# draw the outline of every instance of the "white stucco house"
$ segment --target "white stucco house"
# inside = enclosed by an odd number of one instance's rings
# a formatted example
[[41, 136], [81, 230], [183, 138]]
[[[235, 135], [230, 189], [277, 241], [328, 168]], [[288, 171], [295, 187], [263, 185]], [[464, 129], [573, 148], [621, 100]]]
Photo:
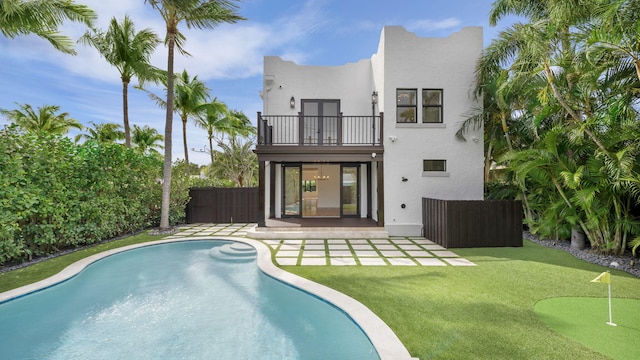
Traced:
[[457, 140], [455, 134], [468, 111], [480, 105], [472, 97], [475, 65], [482, 52], [482, 27], [467, 27], [445, 38], [421, 38], [399, 26], [387, 26], [382, 30], [378, 50], [371, 58], [339, 66], [304, 66], [272, 56], [264, 57], [263, 111], [258, 114], [258, 142], [255, 149], [259, 163], [259, 226], [264, 226], [266, 219], [328, 217], [368, 219], [395, 236], [420, 236], [422, 229], [422, 197], [450, 200], [483, 200], [483, 129], [474, 130], [467, 135], [468, 142]]

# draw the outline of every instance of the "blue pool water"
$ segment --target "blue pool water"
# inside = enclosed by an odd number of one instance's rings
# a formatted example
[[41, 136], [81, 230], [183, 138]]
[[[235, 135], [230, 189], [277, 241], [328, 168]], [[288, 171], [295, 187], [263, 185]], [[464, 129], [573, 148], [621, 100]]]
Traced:
[[375, 349], [360, 328], [344, 313], [326, 302], [265, 275], [258, 268], [255, 262], [226, 262], [208, 256], [211, 248], [225, 245], [223, 241], [189, 241], [150, 246], [113, 255], [96, 262], [71, 279], [35, 293], [0, 304], [0, 358], [5, 359], [150, 359], [379, 359]]

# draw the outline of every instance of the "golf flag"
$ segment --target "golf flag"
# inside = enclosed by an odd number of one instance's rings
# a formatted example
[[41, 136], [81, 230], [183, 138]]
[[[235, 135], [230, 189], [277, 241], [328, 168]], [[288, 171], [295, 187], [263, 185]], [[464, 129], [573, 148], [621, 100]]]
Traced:
[[608, 272], [603, 272], [590, 282], [599, 283], [609, 284], [611, 283], [610, 278], [610, 273]]
[[610, 273], [608, 272], [603, 272], [590, 282], [609, 284], [608, 285], [608, 296], [609, 316], [609, 320], [606, 324], [610, 325], [611, 326], [617, 326], [612, 320], [612, 314], [611, 293], [611, 280]]

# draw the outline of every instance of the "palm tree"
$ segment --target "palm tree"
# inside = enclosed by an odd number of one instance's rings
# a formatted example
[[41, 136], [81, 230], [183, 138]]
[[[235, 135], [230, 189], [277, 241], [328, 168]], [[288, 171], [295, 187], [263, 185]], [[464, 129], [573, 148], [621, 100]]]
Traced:
[[252, 125], [250, 119], [243, 112], [238, 110], [233, 109], [228, 112], [227, 116], [229, 125], [225, 132], [230, 136], [230, 140], [234, 142], [238, 135], [239, 136], [247, 138], [257, 133], [257, 129]]
[[257, 170], [257, 156], [252, 150], [254, 143], [252, 139], [248, 139], [244, 142], [240, 139], [236, 138], [228, 143], [219, 143], [222, 151], [218, 153], [210, 168], [210, 175], [216, 176], [222, 178], [230, 179], [235, 182], [237, 187], [251, 186], [255, 180], [254, 175]]
[[121, 126], [115, 123], [103, 123], [97, 124], [93, 122], [89, 123], [94, 127], [90, 128], [85, 128], [88, 133], [84, 134], [80, 134], [75, 137], [76, 142], [83, 138], [87, 140], [90, 140], [101, 143], [109, 143], [113, 144], [119, 141], [124, 139], [124, 132], [120, 130]]
[[223, 131], [227, 126], [226, 122], [228, 110], [225, 104], [215, 98], [208, 103], [204, 105], [204, 111], [199, 114], [195, 119], [195, 124], [206, 131], [209, 143], [209, 150], [211, 158], [211, 164], [213, 164], [214, 160], [213, 140], [216, 132]]
[[149, 28], [136, 33], [134, 23], [126, 15], [121, 24], [113, 17], [107, 31], [93, 30], [84, 34], [79, 41], [85, 44], [95, 47], [108, 63], [115, 67], [121, 75], [122, 84], [123, 116], [125, 143], [126, 148], [131, 148], [131, 139], [128, 115], [128, 86], [133, 76], [137, 77], [141, 84], [148, 80], [157, 81], [162, 77], [162, 71], [151, 65], [149, 59], [160, 41], [157, 35]]
[[[182, 122], [183, 145], [184, 149], [185, 162], [189, 164], [188, 150], [186, 129], [187, 121], [190, 117], [194, 117], [203, 110], [203, 106], [206, 102], [209, 95], [209, 90], [206, 85], [195, 76], [191, 78], [185, 69], [176, 79], [175, 90], [175, 109], [179, 116]], [[189, 173], [189, 166], [187, 166], [187, 176]]]
[[242, 111], [234, 110], [229, 110], [225, 104], [215, 98], [203, 106], [203, 110], [195, 120], [196, 125], [207, 131], [211, 159], [211, 163], [214, 162], [213, 139], [219, 145], [225, 143], [225, 136], [229, 135], [229, 141], [232, 143], [240, 137], [248, 138], [256, 133], [256, 129], [251, 124], [250, 120]]
[[71, 128], [82, 129], [83, 127], [78, 121], [70, 117], [68, 112], [56, 114], [61, 108], [55, 105], [44, 105], [34, 110], [30, 104], [20, 104], [16, 103], [20, 109], [10, 110], [4, 109], [0, 109], [0, 114], [2, 114], [9, 120], [24, 130], [32, 132], [43, 132], [51, 134], [66, 134]]
[[[185, 69], [176, 78], [174, 97], [174, 108], [176, 113], [180, 116], [182, 123], [183, 144], [184, 148], [185, 162], [189, 164], [189, 159], [186, 130], [187, 120], [198, 116], [205, 111], [205, 107], [208, 106], [206, 102], [209, 95], [209, 89], [204, 82], [200, 81], [195, 75], [192, 79]], [[149, 94], [159, 107], [166, 109], [167, 104], [165, 100], [159, 96], [141, 87], [137, 87]], [[186, 166], [187, 176], [189, 173], [189, 166]], [[164, 82], [166, 86], [166, 78]]]
[[172, 157], [172, 132], [174, 105], [174, 52], [176, 45], [181, 53], [188, 54], [183, 47], [186, 38], [178, 29], [178, 25], [184, 22], [188, 28], [211, 29], [222, 23], [233, 23], [245, 19], [236, 14], [237, 0], [145, 0], [152, 8], [158, 11], [164, 20], [167, 30], [165, 41], [168, 49], [167, 66], [167, 103], [165, 126], [165, 145], [162, 200], [161, 209], [160, 229], [165, 230], [170, 228], [169, 219], [170, 193]]
[[89, 27], [97, 17], [94, 11], [84, 5], [80, 5], [68, 0], [1, 0], [0, 5], [0, 33], [9, 38], [13, 38], [21, 35], [34, 34], [50, 42], [56, 49], [69, 54], [75, 54], [72, 40], [66, 36], [61, 35], [58, 31], [58, 27], [66, 20], [85, 23]]
[[135, 146], [135, 150], [136, 149], [143, 153], [160, 154], [158, 150], [164, 147], [158, 143], [164, 140], [163, 136], [159, 134], [157, 130], [146, 125], [142, 128], [134, 124], [132, 134], [132, 142]]

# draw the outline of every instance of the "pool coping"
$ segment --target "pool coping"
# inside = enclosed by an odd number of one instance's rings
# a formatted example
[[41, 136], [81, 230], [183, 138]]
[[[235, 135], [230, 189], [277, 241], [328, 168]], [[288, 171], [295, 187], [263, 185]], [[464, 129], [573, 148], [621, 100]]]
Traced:
[[202, 236], [194, 237], [175, 238], [131, 245], [105, 251], [80, 260], [71, 264], [55, 275], [37, 282], [4, 292], [0, 294], [0, 303], [21, 297], [31, 293], [39, 291], [74, 277], [89, 265], [96, 261], [118, 253], [133, 249], [173, 242], [212, 240], [224, 240], [240, 242], [254, 247], [257, 252], [257, 265], [266, 274], [318, 297], [337, 307], [351, 317], [365, 333], [375, 348], [381, 360], [418, 360], [411, 356], [404, 345], [389, 326], [366, 306], [349, 296], [328, 287], [288, 272], [279, 268], [272, 262], [271, 251], [267, 245], [257, 240], [228, 236]]

